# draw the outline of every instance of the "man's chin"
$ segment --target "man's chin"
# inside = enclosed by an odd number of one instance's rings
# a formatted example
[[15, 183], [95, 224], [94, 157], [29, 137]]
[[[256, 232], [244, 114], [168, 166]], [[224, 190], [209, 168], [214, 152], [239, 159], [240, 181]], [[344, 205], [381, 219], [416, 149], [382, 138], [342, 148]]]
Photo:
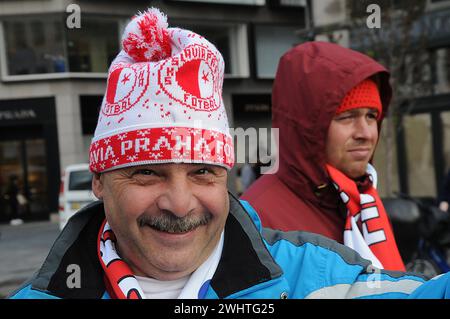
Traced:
[[198, 266], [194, 259], [196, 259], [191, 256], [184, 256], [175, 254], [166, 258], [162, 257], [157, 258], [153, 263], [156, 269], [156, 270], [152, 277], [159, 280], [175, 280], [191, 274]]
[[367, 164], [368, 163], [358, 163], [354, 165], [353, 165], [345, 170], [343, 170], [343, 173], [348, 177], [352, 179], [357, 179], [365, 175], [366, 174]]

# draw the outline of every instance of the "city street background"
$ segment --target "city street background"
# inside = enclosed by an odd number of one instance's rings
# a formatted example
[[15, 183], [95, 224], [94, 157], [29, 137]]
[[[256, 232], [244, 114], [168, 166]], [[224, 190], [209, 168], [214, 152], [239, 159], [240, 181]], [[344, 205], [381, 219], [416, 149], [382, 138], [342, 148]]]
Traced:
[[[450, 174], [450, 0], [180, 0], [128, 1], [36, 0], [30, 1], [0, 0], [0, 299], [4, 297], [31, 276], [42, 264], [59, 232], [55, 216], [59, 211], [62, 222], [93, 198], [68, 198], [69, 187], [63, 188], [62, 179], [68, 185], [69, 168], [75, 164], [88, 167], [89, 151], [105, 92], [109, 67], [121, 48], [122, 34], [131, 17], [151, 5], [160, 9], [169, 17], [168, 25], [194, 31], [212, 42], [224, 56], [225, 70], [222, 96], [231, 129], [244, 129], [250, 135], [235, 143], [236, 154], [244, 155], [229, 172], [228, 189], [239, 197], [249, 185], [243, 182], [241, 173], [257, 162], [251, 158], [265, 161], [264, 154], [277, 158], [272, 127], [272, 87], [280, 57], [296, 45], [310, 41], [329, 41], [370, 56], [390, 70], [393, 95], [373, 159], [378, 175], [378, 193], [382, 199], [398, 199], [400, 194], [421, 200], [430, 207], [444, 202], [446, 176]], [[394, 230], [400, 250], [408, 249], [407, 259], [419, 260], [412, 269], [425, 273], [425, 266], [431, 250], [425, 245], [419, 246], [427, 234], [416, 231], [422, 220], [404, 226], [403, 222], [415, 216], [399, 212], [399, 226]], [[430, 244], [449, 252], [449, 239], [444, 245], [437, 241]], [[433, 227], [442, 237], [450, 233], [445, 228]], [[9, 223], [22, 219], [23, 225], [13, 226]], [[258, 132], [257, 139], [250, 140], [251, 132]], [[88, 184], [84, 174], [79, 183]], [[428, 209], [423, 209], [422, 215], [427, 216]], [[276, 136], [282, 140], [292, 136]], [[426, 223], [434, 227], [437, 221]], [[450, 252], [446, 266], [450, 267]]]

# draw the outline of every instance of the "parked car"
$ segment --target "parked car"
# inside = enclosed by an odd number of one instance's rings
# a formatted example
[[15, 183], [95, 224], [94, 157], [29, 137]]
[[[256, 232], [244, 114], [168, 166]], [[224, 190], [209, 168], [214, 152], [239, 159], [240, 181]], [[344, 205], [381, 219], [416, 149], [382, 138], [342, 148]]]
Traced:
[[78, 210], [97, 199], [93, 193], [91, 184], [92, 182], [92, 174], [89, 169], [89, 164], [83, 164], [76, 164], [67, 166], [61, 176], [61, 180], [59, 198], [59, 224], [60, 230], [62, 230], [70, 217], [74, 215]]

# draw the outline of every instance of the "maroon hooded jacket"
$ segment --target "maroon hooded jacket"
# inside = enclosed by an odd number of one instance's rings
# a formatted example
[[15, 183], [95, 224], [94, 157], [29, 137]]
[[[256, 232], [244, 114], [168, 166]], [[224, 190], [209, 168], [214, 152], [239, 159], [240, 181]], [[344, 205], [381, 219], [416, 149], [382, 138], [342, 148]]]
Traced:
[[287, 52], [280, 60], [272, 91], [272, 128], [279, 128], [279, 168], [276, 174], [267, 174], [258, 179], [241, 197], [252, 205], [260, 215], [263, 226], [284, 230], [302, 230], [321, 234], [342, 243], [346, 214], [346, 210], [328, 176], [325, 166], [325, 148], [328, 129], [337, 108], [347, 92], [366, 78], [373, 77], [378, 84], [383, 110], [382, 118], [386, 112], [392, 93], [389, 83], [389, 74], [385, 68], [367, 56], [355, 51], [328, 42], [309, 42], [300, 45]]

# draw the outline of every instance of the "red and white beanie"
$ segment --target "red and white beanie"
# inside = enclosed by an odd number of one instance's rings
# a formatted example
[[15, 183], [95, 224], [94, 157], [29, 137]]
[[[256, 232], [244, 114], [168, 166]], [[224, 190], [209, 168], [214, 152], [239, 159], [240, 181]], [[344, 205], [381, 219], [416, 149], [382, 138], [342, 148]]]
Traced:
[[134, 17], [125, 29], [122, 39], [123, 49], [111, 64], [108, 74], [107, 88], [102, 104], [96, 129], [90, 148], [90, 170], [98, 173], [129, 166], [174, 162], [215, 164], [231, 170], [234, 163], [233, 140], [229, 131], [228, 121], [222, 98], [222, 87], [224, 75], [224, 61], [219, 51], [203, 37], [193, 32], [177, 28], [168, 28], [166, 16], [157, 9], [152, 8]]

